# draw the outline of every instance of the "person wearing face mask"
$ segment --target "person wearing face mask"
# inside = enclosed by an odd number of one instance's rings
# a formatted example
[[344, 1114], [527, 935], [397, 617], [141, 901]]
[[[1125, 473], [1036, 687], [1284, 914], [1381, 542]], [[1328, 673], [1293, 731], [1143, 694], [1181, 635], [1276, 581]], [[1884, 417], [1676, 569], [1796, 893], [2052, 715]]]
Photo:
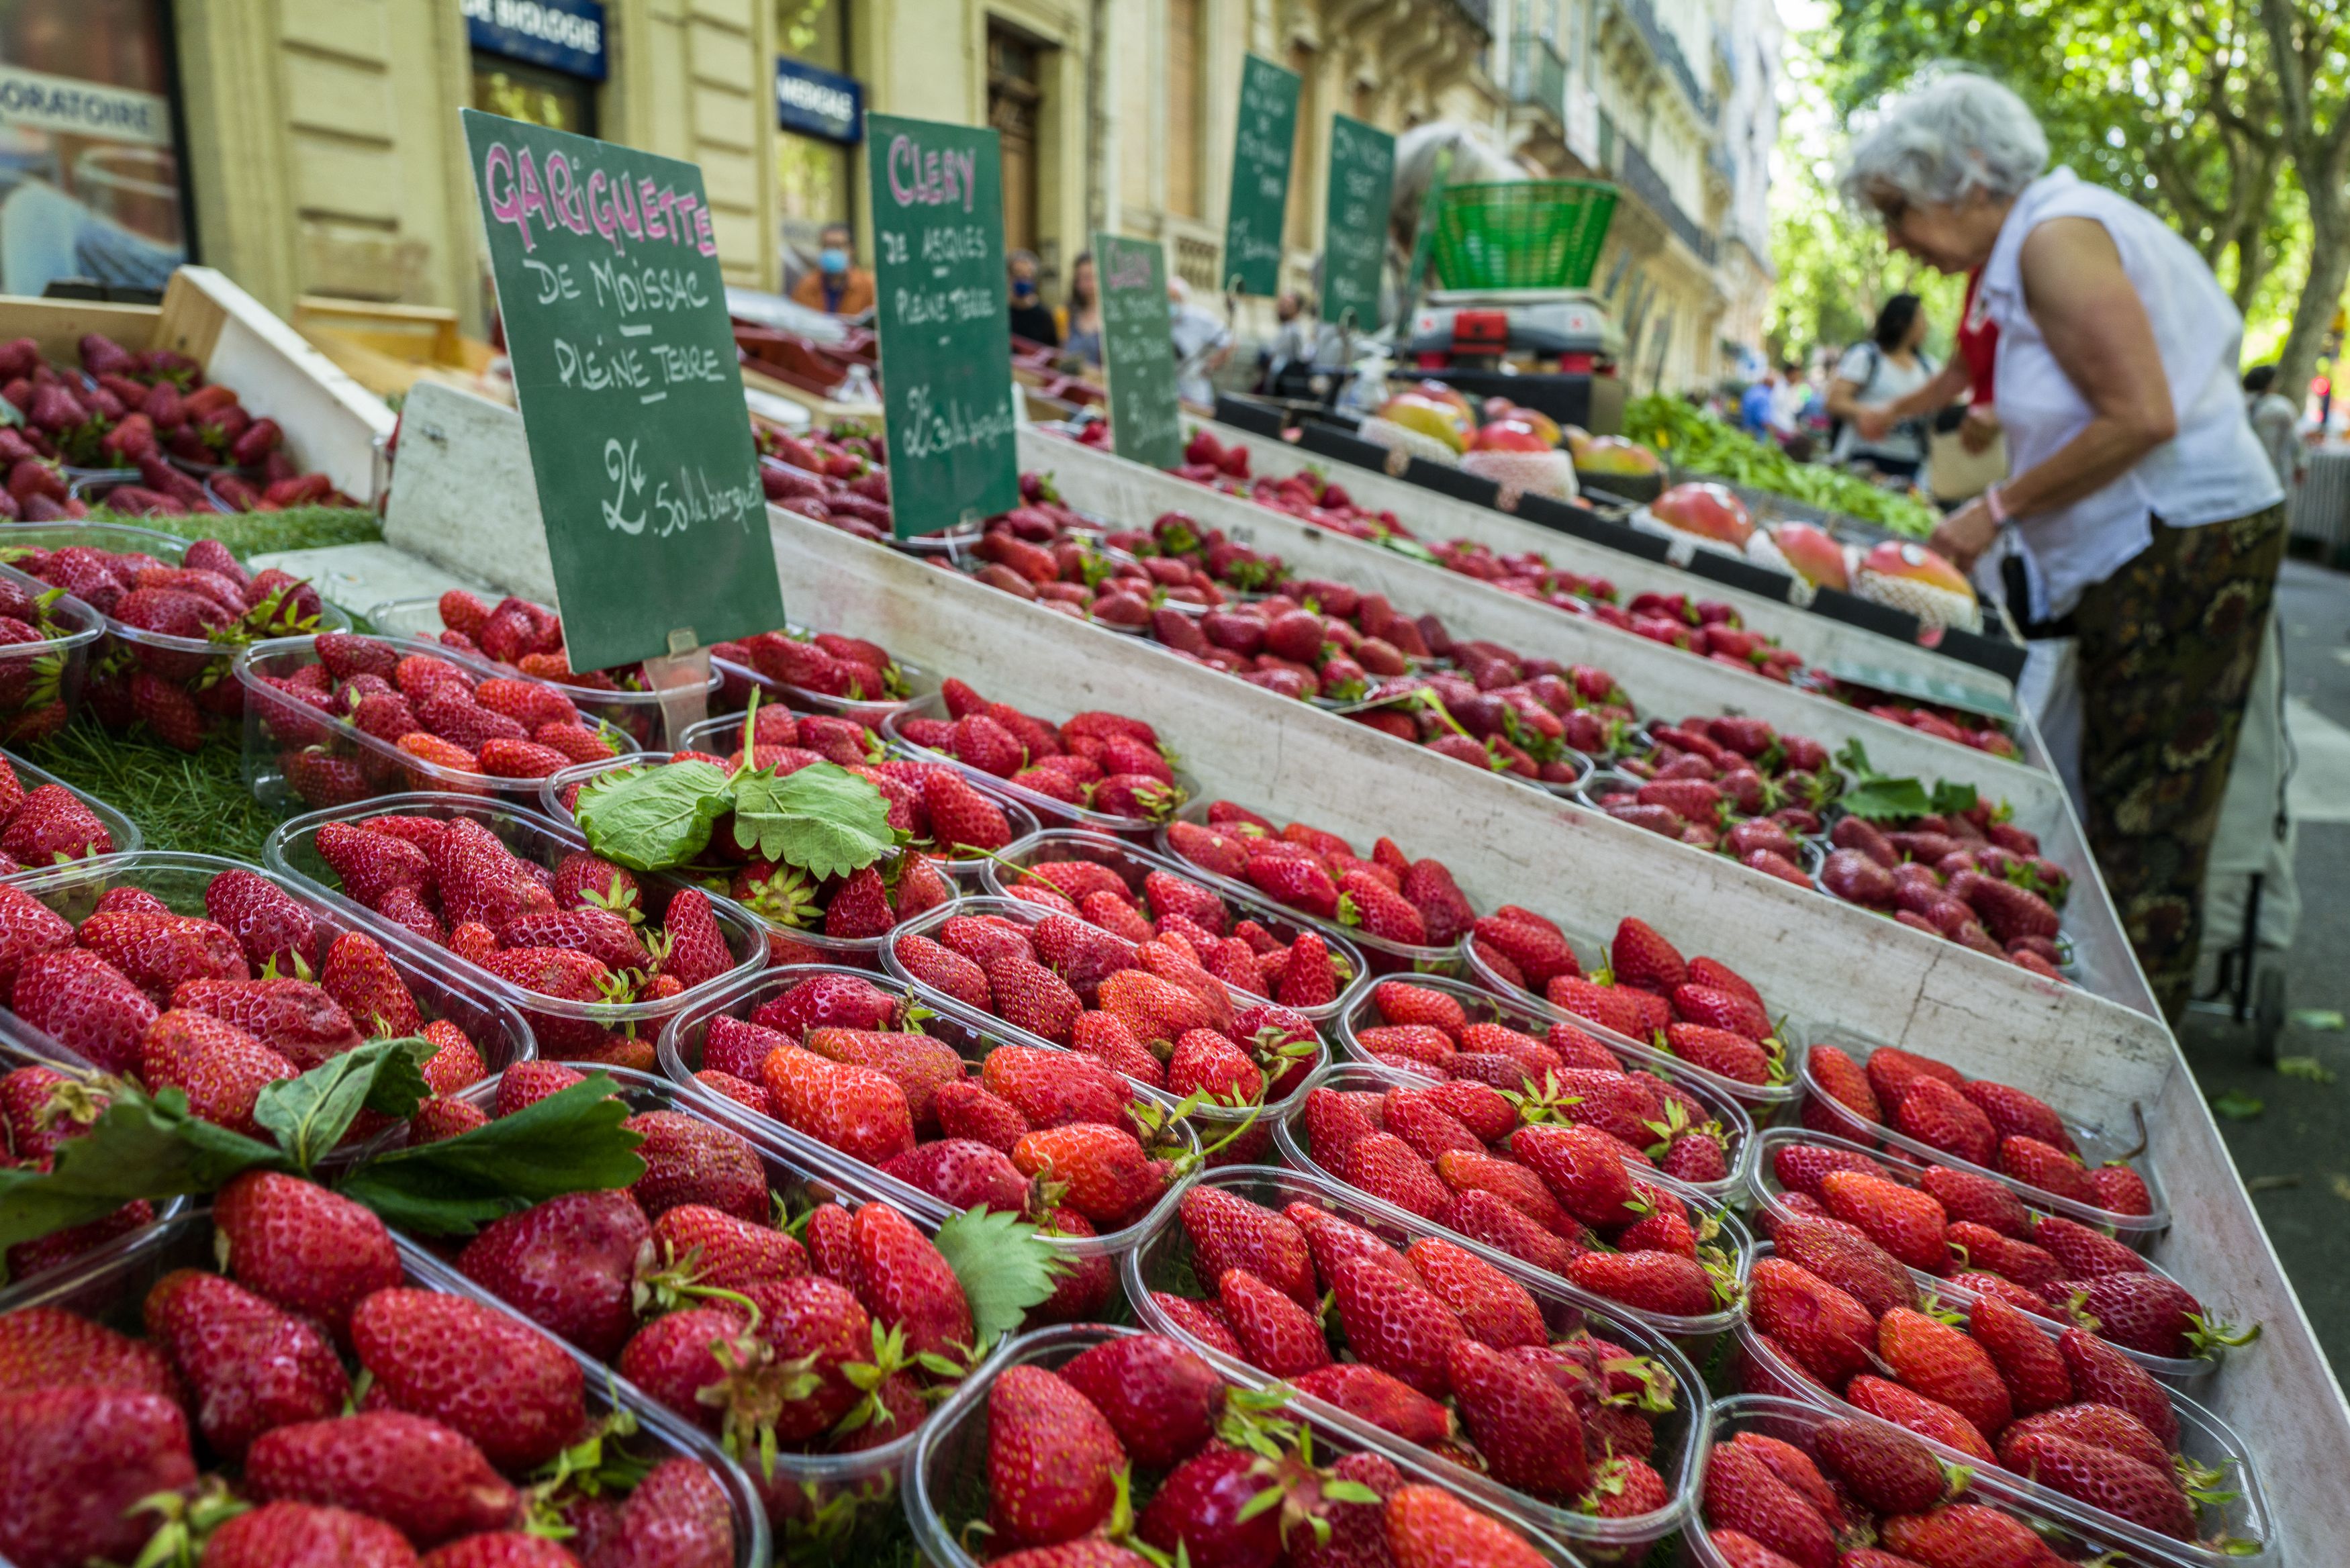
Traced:
[[1021, 248], [1008, 253], [1007, 266], [1010, 281], [1010, 329], [1014, 336], [1040, 345], [1057, 348], [1060, 342], [1059, 329], [1053, 310], [1045, 304], [1039, 287], [1041, 264], [1035, 253]]
[[830, 223], [821, 231], [817, 268], [803, 275], [791, 290], [791, 299], [804, 306], [840, 316], [859, 316], [871, 310], [876, 303], [876, 287], [872, 273], [853, 264], [852, 234], [847, 223]]

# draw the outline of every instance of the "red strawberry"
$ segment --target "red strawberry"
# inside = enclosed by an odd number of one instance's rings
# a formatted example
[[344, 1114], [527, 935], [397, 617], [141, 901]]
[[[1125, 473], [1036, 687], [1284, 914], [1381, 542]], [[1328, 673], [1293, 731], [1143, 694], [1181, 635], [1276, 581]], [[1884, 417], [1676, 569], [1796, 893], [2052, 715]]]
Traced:
[[1446, 1361], [1451, 1345], [1465, 1338], [1461, 1323], [1439, 1297], [1368, 1259], [1357, 1256], [1340, 1260], [1330, 1272], [1329, 1282], [1351, 1352], [1362, 1360], [1432, 1396], [1441, 1396], [1450, 1385]]
[[[1883, 1125], [1886, 1116], [1864, 1070], [1842, 1049], [1826, 1044], [1810, 1046], [1804, 1062], [1812, 1080], [1826, 1096], [1849, 1111], [1861, 1123]], [[1840, 1125], [1832, 1124], [1821, 1129], [1854, 1137], [1866, 1137], [1864, 1129], [1846, 1119]]]
[[1683, 1021], [1734, 1033], [1757, 1043], [1772, 1039], [1775, 1033], [1769, 1018], [1759, 1002], [1741, 993], [1685, 983], [1673, 991], [1669, 999], [1675, 1014]]
[[155, 1525], [138, 1507], [143, 1498], [192, 1488], [197, 1479], [184, 1414], [170, 1398], [137, 1389], [68, 1386], [0, 1394], [0, 1482], [11, 1502], [0, 1522], [0, 1551], [18, 1564], [68, 1568], [91, 1559], [130, 1561], [138, 1555]]
[[372, 1037], [400, 1036], [419, 1033], [422, 1022], [420, 1011], [380, 942], [364, 931], [348, 930], [333, 940], [320, 972], [320, 983], [363, 1033]]
[[1668, 996], [1687, 981], [1687, 963], [1676, 949], [1645, 922], [1627, 917], [1620, 922], [1610, 948], [1611, 965], [1616, 982]]
[[495, 1220], [478, 1233], [457, 1258], [457, 1266], [467, 1277], [542, 1326], [601, 1360], [617, 1355], [637, 1324], [631, 1296], [638, 1253], [650, 1241], [651, 1230], [637, 1202], [625, 1190], [566, 1194]]
[[2060, 1279], [2064, 1271], [2054, 1255], [2039, 1246], [2009, 1238], [1970, 1220], [1952, 1223], [1945, 1236], [1954, 1262], [1989, 1272], [2035, 1291]]
[[205, 913], [235, 937], [250, 963], [257, 970], [275, 962], [278, 974], [296, 974], [297, 962], [316, 973], [317, 952], [313, 916], [286, 892], [257, 873], [239, 867], [221, 873], [207, 885], [204, 895]]
[[1861, 1374], [1846, 1386], [1843, 1397], [1857, 1408], [1966, 1453], [1989, 1465], [1997, 1461], [1989, 1441], [1964, 1416], [1940, 1402], [1870, 1374]]
[[1059, 1368], [1060, 1376], [1103, 1414], [1133, 1460], [1152, 1469], [1170, 1467], [1201, 1449], [1210, 1439], [1225, 1398], [1224, 1380], [1193, 1352], [1164, 1335], [1144, 1334], [1107, 1340], [1085, 1351]]
[[401, 1533], [386, 1521], [346, 1510], [289, 1501], [271, 1502], [228, 1519], [205, 1542], [204, 1561], [215, 1568], [411, 1568], [418, 1562], [414, 1550]]
[[349, 1381], [332, 1346], [316, 1324], [291, 1314], [218, 1275], [187, 1268], [170, 1272], [150, 1290], [141, 1309], [149, 1337], [168, 1347], [174, 1362], [187, 1379], [206, 1442], [215, 1452], [233, 1459], [242, 1455], [254, 1438], [274, 1428], [338, 1414], [350, 1397]]
[[1968, 1334], [1990, 1355], [2008, 1390], [2014, 1413], [2027, 1416], [2067, 1403], [2072, 1397], [2071, 1379], [2059, 1348], [2039, 1324], [2011, 1304], [1993, 1296], [1977, 1302], [1968, 1314]]
[[1222, 1188], [1195, 1186], [1184, 1195], [1178, 1210], [1192, 1249], [1192, 1268], [1200, 1279], [1221, 1281], [1228, 1269], [1240, 1268], [1311, 1308], [1317, 1295], [1306, 1236], [1288, 1219]]
[[2151, 1192], [2143, 1178], [2127, 1165], [2116, 1162], [2094, 1168], [2086, 1173], [2095, 1196], [2095, 1206], [2110, 1212], [2131, 1216], [2151, 1216], [2155, 1210]]
[[2069, 1278], [2090, 1280], [2108, 1275], [2147, 1272], [2147, 1262], [2125, 1244], [2100, 1231], [2069, 1220], [2052, 1215], [2040, 1217], [2032, 1231], [2033, 1242], [2054, 1256]]
[[2197, 1537], [2195, 1510], [2167, 1465], [2158, 1469], [2119, 1453], [2047, 1431], [2024, 1435], [2002, 1450], [2006, 1467], [2071, 1498], [2173, 1539], [2191, 1541]]
[[1864, 1070], [1881, 1105], [1897, 1105], [1910, 1081], [1920, 1076], [1938, 1078], [1954, 1089], [1962, 1088], [1964, 1078], [1943, 1063], [1889, 1047], [1880, 1047], [1871, 1053]]
[[515, 1519], [522, 1500], [471, 1440], [438, 1420], [386, 1409], [276, 1428], [257, 1439], [246, 1453], [242, 1490], [262, 1501], [294, 1501], [345, 1509], [382, 1520], [412, 1542], [428, 1546], [454, 1536], [500, 1529]]
[[1522, 1261], [1554, 1273], [1565, 1273], [1576, 1251], [1571, 1244], [1544, 1229], [1495, 1193], [1473, 1189], [1457, 1196], [1449, 1218], [1451, 1228]]
[[1458, 1406], [1491, 1475], [1503, 1484], [1539, 1497], [1566, 1499], [1580, 1496], [1588, 1483], [1582, 1424], [1567, 1394], [1540, 1371], [1472, 1339], [1453, 1342], [1448, 1352], [1448, 1375]]
[[988, 1397], [988, 1477], [991, 1498], [989, 1521], [1001, 1539], [1011, 1544], [1052, 1544], [1087, 1534], [1108, 1515], [1114, 1501], [1116, 1479], [1128, 1459], [1110, 1423], [1095, 1406], [1055, 1373], [1029, 1365], [1006, 1366], [990, 1388]]
[[[1574, 1241], [1582, 1235], [1580, 1223], [1562, 1204], [1533, 1167], [1480, 1153], [1454, 1150], [1440, 1155], [1436, 1163], [1437, 1173], [1444, 1185], [1462, 1196], [1476, 1190], [1485, 1190], [1498, 1196], [1554, 1236]], [[1624, 1216], [1617, 1213], [1611, 1220], [1620, 1220]]]
[[1221, 1314], [1219, 1303], [1196, 1301], [1161, 1292], [1152, 1292], [1150, 1299], [1159, 1311], [1183, 1334], [1234, 1359], [1243, 1359], [1243, 1350]]
[[1422, 1238], [1409, 1244], [1404, 1254], [1427, 1289], [1454, 1313], [1470, 1339], [1496, 1349], [1548, 1344], [1549, 1334], [1540, 1308], [1530, 1293], [1513, 1278], [1463, 1248], [1437, 1238]]
[[1509, 1147], [1517, 1158], [1538, 1173], [1569, 1214], [1587, 1223], [1602, 1226], [1618, 1225], [1633, 1216], [1634, 1195], [1622, 1163], [1622, 1146], [1600, 1133], [1581, 1127], [1551, 1125], [1523, 1127], [1511, 1136]]
[[2037, 1432], [2063, 1436], [2129, 1457], [2158, 1469], [2169, 1469], [2173, 1462], [2170, 1453], [2139, 1420], [2116, 1407], [2093, 1403], [2075, 1403], [2017, 1420], [2002, 1436], [2002, 1457], [2009, 1442]]
[[1875, 1423], [1840, 1417], [1822, 1424], [1813, 1433], [1814, 1450], [1820, 1463], [1862, 1504], [1881, 1514], [1920, 1512], [1939, 1501], [1949, 1485], [1939, 1460], [1914, 1438]]
[[1953, 1503], [1921, 1513], [1886, 1520], [1881, 1537], [1887, 1548], [1928, 1568], [2037, 1568], [2050, 1558], [2049, 1548], [2021, 1521], [1994, 1508], [1969, 1503]]
[[852, 1217], [850, 1234], [859, 1300], [879, 1322], [903, 1328], [908, 1355], [967, 1355], [975, 1339], [971, 1313], [961, 1284], [943, 1256], [912, 1223], [887, 1203], [863, 1204]]
[[1734, 1531], [1801, 1568], [1834, 1568], [1837, 1553], [1831, 1524], [1799, 1493], [1782, 1480], [1756, 1450], [1734, 1442], [1716, 1445], [1710, 1458], [1704, 1484], [1703, 1507], [1706, 1521], [1716, 1531]]
[[1379, 1130], [1320, 1156], [1326, 1168], [1339, 1179], [1376, 1198], [1396, 1204], [1425, 1219], [1439, 1219], [1451, 1204], [1451, 1194], [1426, 1160], [1396, 1136]]
[[1385, 1509], [1386, 1541], [1397, 1568], [1539, 1568], [1546, 1561], [1514, 1530], [1438, 1487], [1417, 1483], [1404, 1486], [1388, 1498]]
[[1479, 940], [1499, 949], [1518, 968], [1526, 989], [1541, 992], [1555, 977], [1580, 977], [1582, 969], [1567, 941], [1555, 925], [1534, 919], [1512, 919], [1498, 912], [1477, 919], [1472, 928]]
[[1637, 998], [1649, 994], [1630, 988], [1564, 974], [1551, 981], [1545, 992], [1551, 1003], [1627, 1038], [1645, 1042], [1649, 1036]]
[[1935, 1149], [1976, 1165], [1990, 1165], [1998, 1150], [1998, 1138], [1985, 1115], [1959, 1091], [1931, 1077], [1919, 1077], [1908, 1084], [1893, 1109], [1893, 1125], [1905, 1135]]
[[838, 1063], [795, 1046], [773, 1050], [760, 1064], [761, 1080], [772, 1097], [777, 1119], [865, 1163], [879, 1166], [915, 1146], [911, 1113], [901, 1086], [888, 1075], [871, 1068]]
[[154, 1003], [112, 965], [85, 949], [63, 948], [33, 954], [18, 967], [11, 1001], [20, 1019], [103, 1070], [131, 1073], [140, 1067], [143, 1038], [158, 1014]]
[[351, 1316], [350, 1339], [360, 1364], [374, 1377], [373, 1402], [439, 1419], [473, 1440], [492, 1461], [524, 1469], [543, 1463], [576, 1438], [586, 1418], [579, 1366], [543, 1334], [502, 1314], [466, 1300], [422, 1290], [394, 1288], [377, 1292], [358, 1304]]
[[1985, 1436], [1996, 1435], [2012, 1417], [2012, 1404], [1998, 1367], [1985, 1350], [1966, 1334], [1908, 1308], [1894, 1308], [1878, 1322], [1878, 1351], [1904, 1386], [1955, 1409]]
[[213, 1201], [213, 1218], [222, 1262], [234, 1278], [286, 1309], [321, 1320], [339, 1337], [346, 1334], [353, 1308], [369, 1294], [398, 1283], [400, 1265], [384, 1224], [374, 1213], [349, 1199], [298, 1178], [270, 1172], [247, 1172], [222, 1189]]
[[1749, 1296], [1749, 1314], [1758, 1328], [1784, 1348], [1801, 1366], [1832, 1386], [1873, 1364], [1877, 1327], [1868, 1311], [1854, 1298], [1785, 1260], [1771, 1257], [1755, 1261]]
[[670, 946], [660, 963], [660, 973], [690, 990], [723, 976], [737, 966], [724, 932], [715, 919], [708, 896], [700, 889], [689, 888], [675, 892], [662, 914], [663, 930]]
[[152, 1088], [173, 1087], [186, 1094], [189, 1111], [203, 1119], [255, 1138], [263, 1136], [253, 1116], [259, 1093], [269, 1085], [298, 1075], [293, 1064], [244, 1031], [201, 1012], [175, 1009], [160, 1014], [142, 1037], [138, 1060], [140, 1075]]
[[652, 1260], [664, 1269], [685, 1271], [695, 1284], [740, 1291], [755, 1284], [799, 1277], [810, 1270], [806, 1250], [790, 1235], [704, 1205], [686, 1204], [667, 1210], [651, 1225]]
[[205, 979], [245, 980], [251, 973], [235, 935], [211, 920], [141, 911], [113, 911], [91, 914], [76, 933], [79, 945], [109, 961], [161, 1005], [167, 1004], [178, 984]]
[[1965, 1220], [2020, 1240], [2031, 1234], [2032, 1216], [2011, 1189], [1989, 1177], [1934, 1165], [1919, 1174], [1918, 1186], [1936, 1198], [1954, 1221]]
[[1319, 1323], [1313, 1314], [1290, 1295], [1243, 1268], [1232, 1267], [1217, 1277], [1219, 1315], [1241, 1348], [1242, 1357], [1275, 1377], [1294, 1376], [1329, 1364], [1331, 1359]]
[[1948, 1221], [1940, 1205], [1929, 1194], [1884, 1179], [1857, 1172], [1839, 1170], [1827, 1173], [1821, 1184], [1821, 1195], [1835, 1217], [1857, 1227], [1907, 1266], [1936, 1273], [1949, 1267], [1944, 1239]]
[[1159, 1198], [1171, 1176], [1166, 1161], [1154, 1161], [1125, 1128], [1097, 1124], [1077, 1124], [1035, 1130], [1021, 1139], [1012, 1151], [1013, 1162], [1028, 1177], [1045, 1176], [1067, 1186], [1066, 1205], [1104, 1229], [1121, 1228]]
[[1863, 1232], [1840, 1221], [1797, 1219], [1780, 1221], [1772, 1234], [1777, 1254], [1850, 1295], [1877, 1317], [1895, 1307], [1917, 1307], [1918, 1289], [1904, 1266]]
[[2179, 1425], [2168, 1396], [2144, 1369], [2117, 1349], [2081, 1329], [2069, 1327], [2059, 1335], [2058, 1345], [2071, 1377], [2075, 1399], [2117, 1407], [2144, 1425], [2168, 1450], [2176, 1450], [2179, 1438]]
[[2001, 1139], [2013, 1135], [2036, 1138], [2071, 1155], [2078, 1151], [2060, 1116], [2043, 1101], [2019, 1089], [1994, 1081], [1976, 1079], [1960, 1085], [1960, 1093], [1984, 1113]]

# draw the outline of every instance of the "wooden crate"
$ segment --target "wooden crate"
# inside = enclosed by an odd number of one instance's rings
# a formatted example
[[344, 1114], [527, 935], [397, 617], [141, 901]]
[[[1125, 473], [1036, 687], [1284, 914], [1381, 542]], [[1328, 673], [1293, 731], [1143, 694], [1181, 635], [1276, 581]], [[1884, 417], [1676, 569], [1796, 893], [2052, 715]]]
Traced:
[[173, 273], [161, 306], [138, 306], [0, 295], [0, 338], [34, 337], [46, 356], [63, 364], [78, 365], [78, 341], [88, 333], [102, 332], [130, 349], [170, 348], [199, 361], [207, 379], [232, 387], [249, 413], [276, 420], [284, 431], [289, 454], [303, 471], [326, 472], [338, 491], [366, 503], [374, 500], [376, 441], [392, 431], [395, 417], [384, 403], [224, 275], [208, 267], [184, 266]]
[[406, 394], [419, 380], [433, 380], [486, 396], [497, 397], [499, 389], [482, 376], [496, 355], [491, 344], [462, 333], [455, 312], [445, 308], [386, 305], [306, 295], [298, 299], [291, 323], [317, 349], [370, 391], [386, 398]]

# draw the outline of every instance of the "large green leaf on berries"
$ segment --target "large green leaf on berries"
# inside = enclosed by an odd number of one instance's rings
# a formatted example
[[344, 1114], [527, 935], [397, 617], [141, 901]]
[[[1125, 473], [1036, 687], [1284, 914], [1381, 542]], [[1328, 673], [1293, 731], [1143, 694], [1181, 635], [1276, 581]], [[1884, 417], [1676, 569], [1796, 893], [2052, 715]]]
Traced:
[[877, 786], [835, 764], [816, 762], [779, 777], [768, 770], [747, 771], [733, 779], [734, 836], [741, 848], [754, 848], [764, 859], [801, 867], [818, 879], [846, 875], [877, 861], [894, 843], [887, 802]]
[[710, 763], [684, 762], [601, 775], [582, 789], [575, 805], [574, 816], [596, 855], [638, 872], [669, 869], [690, 862], [706, 846], [716, 821], [735, 805], [733, 784], [723, 769]]
[[113, 1089], [111, 1100], [85, 1133], [60, 1145], [49, 1172], [23, 1168], [0, 1169], [0, 1250], [68, 1228], [99, 1220], [134, 1199], [161, 1199], [213, 1191], [244, 1169], [284, 1165], [281, 1150], [192, 1116], [184, 1093], [165, 1087], [151, 1098], [133, 1085]]
[[1874, 769], [1860, 741], [1851, 739], [1835, 755], [1835, 760], [1852, 774], [1855, 785], [1841, 795], [1838, 802], [1846, 814], [1875, 821], [1896, 821], [1929, 815], [1956, 815], [1974, 808], [1979, 797], [1974, 785], [1938, 780], [1929, 790], [1917, 778], [1883, 775]]
[[941, 1223], [932, 1241], [963, 1288], [974, 1325], [974, 1351], [983, 1355], [1000, 1336], [1018, 1330], [1028, 1310], [1050, 1299], [1069, 1266], [1057, 1257], [1037, 1227], [1009, 1212], [980, 1209], [963, 1210]]
[[431, 1093], [421, 1068], [438, 1048], [419, 1036], [379, 1040], [340, 1054], [295, 1079], [271, 1084], [262, 1090], [255, 1106], [255, 1120], [276, 1137], [280, 1147], [296, 1169], [307, 1172], [338, 1146], [362, 1108], [396, 1119], [408, 1117]]
[[621, 1126], [630, 1113], [608, 1077], [598, 1075], [453, 1138], [397, 1149], [354, 1169], [338, 1184], [339, 1191], [376, 1211], [387, 1223], [434, 1235], [465, 1235], [490, 1220], [565, 1193], [627, 1188], [644, 1174], [646, 1164], [635, 1151], [642, 1135]]

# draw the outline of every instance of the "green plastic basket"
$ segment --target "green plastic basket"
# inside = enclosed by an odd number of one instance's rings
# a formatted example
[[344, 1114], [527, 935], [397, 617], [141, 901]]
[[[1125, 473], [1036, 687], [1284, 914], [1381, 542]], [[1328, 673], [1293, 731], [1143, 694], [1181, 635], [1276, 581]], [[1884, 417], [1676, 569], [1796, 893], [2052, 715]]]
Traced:
[[1440, 193], [1433, 234], [1433, 260], [1442, 286], [1451, 289], [1514, 289], [1587, 286], [1596, 267], [1618, 194], [1609, 183], [1570, 180], [1544, 180], [1449, 186]]

